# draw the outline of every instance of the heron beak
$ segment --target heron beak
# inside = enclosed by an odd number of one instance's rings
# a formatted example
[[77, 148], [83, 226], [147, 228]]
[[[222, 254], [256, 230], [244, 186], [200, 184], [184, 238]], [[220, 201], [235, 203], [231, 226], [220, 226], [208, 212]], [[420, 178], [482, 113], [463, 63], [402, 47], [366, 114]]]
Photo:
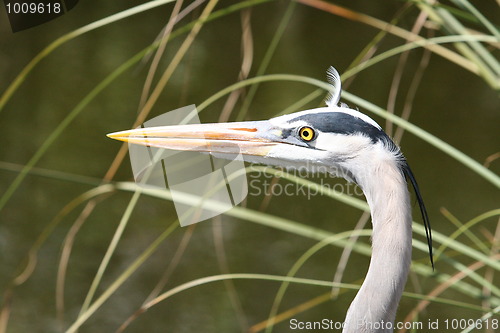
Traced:
[[268, 121], [252, 121], [248, 122], [219, 123], [209, 124], [195, 124], [166, 126], [143, 128], [107, 134], [110, 138], [130, 143], [159, 148], [187, 151], [191, 151], [234, 154], [239, 154], [255, 156], [266, 156], [272, 148], [283, 143], [277, 141], [270, 130], [271, 126]]

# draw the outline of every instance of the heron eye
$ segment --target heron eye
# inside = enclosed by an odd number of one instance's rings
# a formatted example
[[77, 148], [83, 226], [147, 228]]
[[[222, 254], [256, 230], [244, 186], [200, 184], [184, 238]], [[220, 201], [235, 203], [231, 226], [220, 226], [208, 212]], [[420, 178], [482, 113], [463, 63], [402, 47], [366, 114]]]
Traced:
[[312, 141], [315, 137], [315, 131], [310, 127], [306, 127], [308, 126], [300, 128], [299, 133], [301, 139], [307, 142]]

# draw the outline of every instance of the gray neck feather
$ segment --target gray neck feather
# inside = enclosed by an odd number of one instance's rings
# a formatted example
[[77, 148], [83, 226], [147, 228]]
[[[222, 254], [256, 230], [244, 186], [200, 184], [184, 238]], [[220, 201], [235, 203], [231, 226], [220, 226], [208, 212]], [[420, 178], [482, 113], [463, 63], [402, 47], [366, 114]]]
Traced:
[[400, 299], [405, 286], [411, 261], [412, 242], [411, 215], [408, 191], [406, 181], [395, 161], [382, 161], [369, 172], [367, 176], [359, 180], [371, 210], [373, 228], [372, 241], [372, 256], [366, 277], [358, 293], [350, 306], [346, 316], [346, 322], [343, 332], [364, 332], [393, 332], [392, 327]]

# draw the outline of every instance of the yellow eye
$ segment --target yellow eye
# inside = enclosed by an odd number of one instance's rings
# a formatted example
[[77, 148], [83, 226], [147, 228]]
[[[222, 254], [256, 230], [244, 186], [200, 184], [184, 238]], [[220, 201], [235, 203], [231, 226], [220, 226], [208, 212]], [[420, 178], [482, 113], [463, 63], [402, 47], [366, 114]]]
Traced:
[[310, 127], [305, 126], [305, 127], [300, 128], [299, 133], [301, 139], [307, 142], [311, 141], [315, 138], [315, 134], [314, 130]]

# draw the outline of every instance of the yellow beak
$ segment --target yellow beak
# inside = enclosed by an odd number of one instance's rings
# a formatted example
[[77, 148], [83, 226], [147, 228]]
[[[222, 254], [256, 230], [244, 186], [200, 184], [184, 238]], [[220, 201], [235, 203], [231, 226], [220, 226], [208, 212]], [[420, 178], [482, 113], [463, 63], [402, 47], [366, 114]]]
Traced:
[[253, 121], [249, 122], [220, 123], [210, 124], [198, 124], [165, 126], [145, 128], [140, 128], [132, 130], [111, 133], [107, 135], [110, 138], [130, 143], [159, 148], [187, 151], [239, 154], [257, 156], [266, 156], [272, 148], [283, 143], [278, 141], [276, 136], [269, 133], [270, 125], [268, 121]]

